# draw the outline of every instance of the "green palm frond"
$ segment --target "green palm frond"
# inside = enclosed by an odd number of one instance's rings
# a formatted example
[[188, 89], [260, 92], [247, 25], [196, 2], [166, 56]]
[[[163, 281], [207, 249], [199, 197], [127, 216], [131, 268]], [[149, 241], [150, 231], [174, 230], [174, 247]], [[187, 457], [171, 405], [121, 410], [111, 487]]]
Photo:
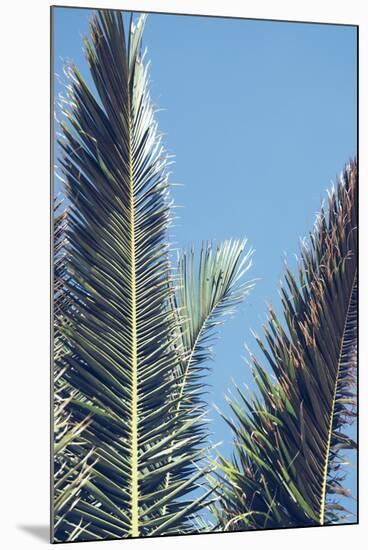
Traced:
[[[218, 334], [218, 329], [224, 322], [226, 317], [230, 316], [249, 293], [254, 285], [253, 281], [247, 281], [244, 276], [252, 265], [251, 257], [253, 252], [251, 249], [245, 253], [247, 241], [229, 240], [223, 242], [216, 246], [211, 243], [202, 244], [198, 260], [193, 248], [180, 254], [178, 258], [177, 281], [177, 291], [174, 297], [180, 335], [179, 340], [182, 360], [177, 371], [177, 392], [180, 397], [177, 406], [177, 410], [190, 409], [194, 406], [196, 411], [206, 408], [206, 403], [203, 397], [206, 387], [203, 379], [205, 371], [209, 368], [204, 366], [205, 362], [212, 358], [212, 345]], [[202, 424], [204, 434], [207, 426]]]
[[[202, 398], [206, 388], [203, 378], [207, 368], [203, 364], [212, 357], [211, 345], [226, 317], [232, 314], [249, 293], [254, 283], [245, 279], [245, 275], [252, 265], [251, 258], [253, 252], [251, 249], [245, 253], [247, 241], [229, 240], [215, 246], [211, 243], [203, 244], [198, 259], [193, 248], [178, 255], [177, 289], [174, 299], [174, 309], [177, 313], [181, 361], [176, 372], [177, 387], [174, 394], [176, 401], [175, 414], [179, 416], [184, 412], [186, 418], [195, 417], [206, 411], [206, 401]], [[207, 423], [203, 422], [195, 426], [196, 434], [204, 443], [208, 435]], [[180, 449], [186, 437], [186, 432], [177, 434], [171, 445], [179, 445]], [[179, 472], [173, 477], [169, 472], [166, 482], [167, 487], [177, 484], [177, 475], [183, 475]], [[183, 464], [183, 469], [188, 475], [188, 464]], [[198, 467], [194, 464], [191, 469], [194, 475]], [[197, 446], [197, 438], [193, 438], [192, 446]], [[196, 525], [200, 525], [196, 519]]]
[[[182, 303], [176, 308], [175, 284], [170, 264], [167, 230], [171, 220], [167, 157], [161, 145], [148, 88], [147, 66], [140, 49], [145, 17], [140, 17], [136, 24], [131, 17], [127, 40], [121, 12], [101, 9], [91, 21], [90, 38], [85, 40], [86, 54], [96, 93], [87, 85], [75, 65], [69, 68], [67, 95], [61, 106], [63, 114], [60, 164], [63, 174], [68, 204], [68, 251], [64, 284], [71, 299], [63, 312], [62, 334], [67, 350], [63, 357], [65, 365], [61, 380], [71, 397], [65, 405], [78, 437], [78, 444], [71, 447], [80, 461], [75, 466], [89, 472], [78, 487], [78, 498], [69, 508], [65, 506], [55, 532], [55, 540], [92, 540], [192, 532], [200, 528], [196, 515], [211, 499], [212, 490], [203, 488], [201, 480], [210, 467], [205, 459], [207, 452], [203, 430], [204, 408], [189, 399], [190, 391], [182, 392], [188, 355], [181, 318]], [[239, 279], [242, 245], [224, 244], [216, 253], [208, 273], [210, 281], [203, 281], [203, 292], [208, 292], [216, 277], [218, 290], [212, 289], [213, 303], [207, 304], [208, 328], [214, 328], [211, 309], [218, 315], [241, 298], [244, 289]], [[191, 354], [198, 359], [198, 348]]]
[[239, 402], [229, 400], [236, 419], [228, 421], [234, 433], [235, 447], [233, 461], [222, 458], [219, 491], [220, 505], [215, 510], [220, 526], [229, 530], [311, 525], [342, 522], [347, 512], [339, 501], [339, 496], [349, 494], [344, 487], [343, 449], [355, 449], [356, 444], [346, 432], [346, 427], [354, 420], [356, 412], [357, 291], [357, 166], [355, 161], [347, 165], [337, 186], [329, 195], [327, 213], [322, 209], [308, 245], [303, 243], [297, 277], [286, 271], [286, 288], [281, 289], [285, 322], [281, 322], [270, 308], [268, 325], [264, 329], [266, 341], [257, 340], [277, 381], [270, 377], [253, 355], [254, 375], [260, 396], [251, 396], [239, 389]]
[[219, 326], [223, 324], [225, 317], [231, 315], [236, 307], [249, 293], [254, 283], [243, 278], [245, 274], [251, 266], [252, 249], [244, 254], [247, 241], [230, 240], [220, 243], [216, 248], [210, 243], [203, 245], [199, 257], [197, 270], [194, 248], [181, 254], [178, 261], [178, 289], [176, 295], [176, 306], [180, 315], [181, 337], [184, 351], [182, 388], [191, 386], [191, 399], [195, 401], [193, 393], [201, 393], [203, 387], [201, 379], [203, 374], [203, 362], [211, 358], [211, 344]]
[[[64, 139], [59, 143], [65, 155], [61, 161], [70, 205], [68, 231], [70, 246], [69, 270], [75, 301], [64, 332], [70, 349], [65, 379], [86, 398], [72, 400], [73, 416], [81, 421], [89, 414], [93, 420], [83, 435], [96, 450], [98, 462], [93, 471], [93, 482], [89, 482], [80, 501], [69, 513], [68, 520], [75, 529], [82, 522], [90, 523], [85, 538], [136, 536], [153, 532], [163, 521], [160, 515], [160, 501], [168, 495], [161, 490], [167, 471], [176, 467], [165, 451], [177, 420], [170, 417], [170, 379], [178, 359], [172, 340], [175, 318], [169, 307], [171, 287], [167, 246], [164, 239], [170, 218], [167, 176], [165, 170], [166, 158], [162, 150], [147, 89], [147, 72], [142, 59], [140, 44], [145, 17], [130, 25], [128, 43], [126, 47], [122, 17], [117, 11], [98, 12], [91, 22], [91, 41], [85, 41], [88, 62], [98, 95], [97, 100], [76, 68], [70, 69], [69, 108], [63, 111], [68, 120], [62, 127]], [[195, 460], [195, 456], [183, 454], [182, 460]], [[166, 426], [161, 420], [165, 414]]]

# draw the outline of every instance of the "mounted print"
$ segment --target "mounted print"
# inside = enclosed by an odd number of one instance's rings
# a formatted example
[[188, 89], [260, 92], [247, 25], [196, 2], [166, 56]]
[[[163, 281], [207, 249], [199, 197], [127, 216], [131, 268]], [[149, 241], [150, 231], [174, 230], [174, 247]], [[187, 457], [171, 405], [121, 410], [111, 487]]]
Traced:
[[357, 301], [357, 26], [154, 13], [145, 14], [103, 9], [52, 7], [53, 279], [52, 465], [51, 495], [53, 543], [348, 524], [357, 523]]

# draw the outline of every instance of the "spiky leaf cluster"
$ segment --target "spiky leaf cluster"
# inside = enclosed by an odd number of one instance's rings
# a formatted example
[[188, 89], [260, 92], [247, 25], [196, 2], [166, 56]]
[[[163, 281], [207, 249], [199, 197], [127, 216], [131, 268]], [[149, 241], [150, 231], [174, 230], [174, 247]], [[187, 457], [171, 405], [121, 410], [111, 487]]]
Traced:
[[357, 165], [355, 161], [346, 166], [340, 180], [328, 196], [328, 211], [322, 209], [308, 243], [303, 243], [296, 277], [287, 269], [281, 293], [284, 318], [280, 320], [270, 307], [268, 324], [264, 328], [265, 340], [257, 339], [268, 364], [268, 370], [252, 355], [254, 378], [259, 391], [255, 397], [238, 388], [239, 401], [229, 400], [236, 420], [228, 420], [233, 431], [235, 447], [233, 461], [222, 458], [219, 490], [220, 504], [216, 512], [221, 528], [231, 530], [317, 525], [344, 521], [348, 514], [338, 497], [349, 494], [344, 485], [343, 453], [345, 449], [353, 449], [357, 446], [346, 429], [353, 421], [356, 413], [357, 321]]

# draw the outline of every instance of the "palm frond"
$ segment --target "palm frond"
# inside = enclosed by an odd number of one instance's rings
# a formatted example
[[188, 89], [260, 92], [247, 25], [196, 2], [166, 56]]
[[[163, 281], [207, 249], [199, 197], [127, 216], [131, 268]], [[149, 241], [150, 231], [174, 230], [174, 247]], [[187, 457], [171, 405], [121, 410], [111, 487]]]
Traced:
[[[175, 381], [177, 385], [175, 396], [176, 401], [175, 414], [179, 415], [184, 411], [187, 418], [206, 412], [206, 402], [203, 398], [206, 388], [203, 376], [208, 368], [204, 365], [212, 356], [212, 343], [218, 335], [218, 330], [228, 316], [234, 312], [237, 305], [243, 301], [253, 286], [253, 282], [245, 280], [245, 275], [251, 266], [251, 257], [254, 252], [250, 249], [245, 253], [247, 241], [227, 240], [215, 246], [211, 243], [203, 243], [198, 259], [193, 248], [178, 255], [177, 278], [177, 290], [175, 294], [173, 307], [178, 317], [178, 343], [181, 361], [177, 368]], [[203, 422], [195, 427], [196, 434], [204, 443], [208, 435], [207, 423]], [[167, 479], [167, 486], [176, 482], [169, 473]], [[181, 437], [180, 435], [173, 440], [173, 444], [180, 444]], [[192, 470], [194, 474], [197, 468], [193, 464]], [[192, 444], [197, 445], [196, 437]]]
[[229, 400], [236, 420], [227, 420], [234, 433], [234, 456], [231, 461], [221, 457], [219, 498], [221, 504], [214, 510], [221, 528], [229, 530], [311, 525], [320, 525], [342, 521], [347, 512], [339, 501], [339, 496], [349, 494], [344, 487], [344, 472], [341, 452], [345, 449], [354, 449], [356, 445], [345, 429], [355, 418], [356, 397], [355, 390], [357, 338], [357, 164], [353, 160], [344, 170], [341, 179], [329, 195], [327, 212], [322, 208], [308, 245], [303, 243], [297, 277], [287, 270], [286, 275], [286, 286], [281, 289], [284, 323], [279, 319], [270, 307], [268, 325], [264, 327], [266, 343], [258, 337], [258, 342], [276, 379], [273, 380], [253, 355], [254, 376], [260, 396], [250, 396], [239, 388], [239, 402]]
[[[251, 265], [252, 249], [244, 254], [247, 241], [229, 240], [215, 246], [211, 243], [203, 244], [197, 262], [194, 248], [178, 254], [177, 288], [173, 301], [173, 307], [178, 319], [178, 343], [181, 360], [175, 373], [175, 389], [172, 397], [176, 403], [173, 413], [180, 418], [183, 413], [185, 418], [195, 418], [205, 414], [206, 402], [203, 397], [206, 386], [203, 380], [206, 369], [203, 364], [212, 356], [211, 344], [217, 334], [218, 327], [222, 325], [225, 317], [233, 313], [235, 308], [249, 293], [253, 285], [252, 281], [245, 281], [244, 276]], [[199, 438], [203, 446], [208, 438], [208, 425], [203, 418], [202, 422], [194, 424], [191, 430], [193, 437], [188, 442], [187, 433], [177, 433], [172, 441], [171, 445], [181, 447], [186, 440], [187, 451], [191, 447], [195, 450]], [[196, 476], [198, 468], [194, 462], [191, 467], [184, 463], [182, 471], [178, 471], [175, 477], [168, 473], [166, 479], [166, 488], [176, 485], [178, 476], [191, 474]], [[189, 532], [193, 532], [201, 523], [196, 516]], [[163, 513], [167, 513], [168, 507], [164, 506]], [[207, 464], [204, 474], [210, 469]]]
[[182, 376], [181, 389], [185, 388], [188, 400], [190, 386], [190, 401], [197, 402], [194, 396], [203, 392], [203, 363], [212, 357], [212, 342], [218, 334], [218, 329], [223, 323], [226, 317], [232, 314], [239, 303], [247, 296], [254, 285], [252, 281], [245, 280], [244, 276], [251, 266], [252, 249], [245, 253], [247, 241], [229, 240], [219, 244], [215, 247], [210, 243], [204, 244], [201, 249], [197, 268], [194, 248], [181, 254], [178, 261], [178, 289], [176, 295], [176, 306], [180, 317], [181, 337], [183, 348]]
[[[193, 408], [178, 411], [178, 371], [182, 364], [177, 325], [177, 313], [172, 307], [174, 291], [166, 235], [171, 216], [168, 178], [166, 168], [167, 158], [162, 148], [149, 95], [147, 69], [141, 49], [144, 16], [136, 23], [131, 19], [127, 41], [121, 12], [104, 9], [91, 20], [90, 39], [85, 42], [87, 59], [97, 93], [96, 97], [75, 66], [69, 69], [70, 84], [63, 110], [66, 120], [61, 126], [63, 137], [59, 142], [64, 155], [60, 160], [70, 207], [68, 215], [68, 288], [74, 299], [65, 316], [63, 333], [68, 349], [63, 380], [76, 390], [67, 406], [76, 422], [88, 422], [83, 431], [82, 460], [90, 449], [96, 459], [89, 471], [90, 477], [83, 486], [79, 499], [64, 515], [59, 540], [85, 540], [186, 532], [193, 526], [193, 517], [208, 501], [210, 492], [202, 492], [194, 499], [188, 495], [200, 486], [199, 479], [205, 472], [201, 462], [204, 456], [201, 431], [202, 415]], [[166, 483], [169, 473], [173, 483]]]

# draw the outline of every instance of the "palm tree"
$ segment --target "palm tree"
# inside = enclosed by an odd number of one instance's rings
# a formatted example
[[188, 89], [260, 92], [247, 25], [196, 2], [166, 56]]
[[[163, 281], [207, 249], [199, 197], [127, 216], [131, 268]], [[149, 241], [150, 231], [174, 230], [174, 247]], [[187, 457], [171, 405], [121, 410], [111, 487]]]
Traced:
[[265, 341], [257, 340], [275, 379], [271, 377], [255, 357], [251, 356], [254, 378], [260, 395], [249, 396], [244, 390], [238, 388], [239, 400], [229, 399], [236, 420], [227, 419], [234, 433], [234, 452], [232, 460], [221, 458], [218, 495], [219, 503], [215, 509], [219, 527], [224, 530], [234, 530], [329, 524], [344, 521], [348, 512], [341, 503], [340, 496], [350, 494], [344, 486], [343, 449], [356, 449], [356, 444], [344, 428], [353, 422], [356, 414], [357, 320], [357, 165], [354, 161], [345, 167], [341, 179], [329, 195], [327, 212], [322, 209], [310, 238], [310, 243], [302, 246], [297, 276], [286, 270], [286, 288], [281, 289], [284, 320], [280, 320], [270, 307], [268, 324], [264, 327]]
[[193, 252], [182, 255], [176, 276], [171, 266], [167, 231], [172, 217], [166, 155], [161, 145], [148, 88], [147, 66], [140, 47], [145, 17], [130, 21], [127, 41], [121, 12], [103, 9], [92, 18], [89, 39], [85, 39], [86, 55], [96, 92], [92, 91], [75, 66], [69, 67], [67, 96], [62, 104], [64, 119], [61, 123], [60, 160], [67, 200], [66, 251], [63, 262], [62, 286], [65, 297], [61, 315], [56, 315], [55, 346], [62, 339], [62, 371], [53, 383], [63, 386], [64, 436], [77, 435], [75, 440], [64, 439], [62, 445], [55, 425], [55, 464], [63, 463], [65, 475], [62, 480], [72, 484], [72, 498], [57, 500], [70, 487], [57, 485], [54, 497], [55, 541], [89, 540], [193, 532], [202, 528], [194, 515], [211, 500], [212, 489], [204, 489], [202, 480], [209, 468], [206, 458], [208, 448], [203, 391], [198, 381], [204, 374], [203, 362], [207, 357], [209, 340], [218, 324], [249, 292], [251, 285], [243, 279], [250, 264], [249, 253], [243, 254], [246, 242], [227, 241], [217, 246], [203, 244], [197, 275]]

